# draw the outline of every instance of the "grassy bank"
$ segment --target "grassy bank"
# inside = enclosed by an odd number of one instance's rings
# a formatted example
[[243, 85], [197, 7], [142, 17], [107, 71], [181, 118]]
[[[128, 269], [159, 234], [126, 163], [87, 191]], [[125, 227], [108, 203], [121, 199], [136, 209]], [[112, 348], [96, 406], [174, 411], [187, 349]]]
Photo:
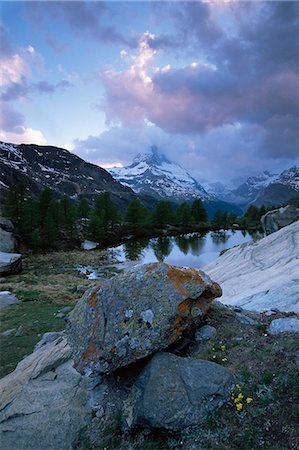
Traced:
[[[23, 271], [17, 275], [1, 278], [0, 291], [12, 291], [22, 302], [0, 311], [0, 334], [12, 330], [9, 336], [1, 335], [0, 354], [0, 378], [12, 371], [20, 360], [26, 355], [31, 353], [35, 345], [40, 339], [43, 333], [51, 331], [59, 331], [65, 328], [64, 318], [59, 311], [66, 306], [73, 306], [77, 298], [83, 294], [77, 291], [77, 286], [90, 287], [99, 281], [89, 279], [74, 268], [82, 266], [89, 266], [104, 267], [112, 262], [106, 251], [99, 251], [86, 252], [80, 251], [70, 251], [68, 252], [54, 252], [43, 255], [37, 254], [25, 257], [23, 261]], [[112, 274], [110, 267], [103, 270], [105, 278]]]

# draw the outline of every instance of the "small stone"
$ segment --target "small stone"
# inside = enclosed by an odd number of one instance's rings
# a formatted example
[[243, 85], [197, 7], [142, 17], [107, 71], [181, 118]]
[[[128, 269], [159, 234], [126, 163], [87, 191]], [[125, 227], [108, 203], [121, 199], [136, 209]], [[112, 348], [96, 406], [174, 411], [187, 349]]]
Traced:
[[21, 324], [17, 329], [15, 333], [16, 338], [17, 337], [21, 337], [25, 335], [26, 334], [26, 330], [25, 329]]
[[12, 328], [14, 329], [10, 329], [5, 331], [1, 333], [1, 336], [6, 337], [12, 336], [15, 335], [16, 329], [17, 328]]
[[265, 312], [265, 315], [268, 316], [268, 317], [276, 314], [276, 312], [272, 310], [269, 310]]
[[196, 331], [195, 336], [195, 338], [196, 342], [200, 342], [205, 341], [211, 339], [216, 336], [217, 332], [216, 328], [212, 326], [208, 325], [204, 325]]
[[65, 307], [59, 310], [59, 313], [64, 314], [64, 315], [69, 313], [73, 308], [74, 307], [68, 306]]
[[61, 312], [59, 312], [55, 314], [55, 317], [58, 318], [64, 318], [65, 314]]
[[243, 314], [237, 313], [236, 316], [237, 319], [240, 323], [248, 325], [255, 325], [257, 322], [253, 319]]
[[281, 319], [276, 319], [271, 322], [268, 332], [273, 335], [283, 333], [299, 333], [299, 319], [295, 318], [279, 318]]

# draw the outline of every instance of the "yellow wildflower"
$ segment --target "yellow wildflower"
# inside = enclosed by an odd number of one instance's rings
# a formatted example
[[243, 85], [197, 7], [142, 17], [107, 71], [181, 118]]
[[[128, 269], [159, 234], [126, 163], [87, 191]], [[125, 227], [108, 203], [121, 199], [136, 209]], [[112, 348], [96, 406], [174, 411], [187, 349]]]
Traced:
[[241, 393], [238, 394], [238, 399], [240, 399], [240, 400], [244, 398], [244, 395]]
[[246, 401], [249, 405], [253, 400], [253, 398], [247, 397]]
[[221, 349], [223, 352], [226, 348], [226, 346], [224, 345], [223, 346], [222, 344]]
[[243, 409], [243, 404], [241, 403], [237, 403], [236, 406], [237, 410], [240, 411]]
[[240, 391], [241, 389], [241, 388], [239, 384], [236, 384], [236, 386]]
[[222, 362], [225, 362], [229, 360], [226, 358], [222, 358]]
[[213, 359], [217, 358], [216, 357], [216, 355], [213, 355]]

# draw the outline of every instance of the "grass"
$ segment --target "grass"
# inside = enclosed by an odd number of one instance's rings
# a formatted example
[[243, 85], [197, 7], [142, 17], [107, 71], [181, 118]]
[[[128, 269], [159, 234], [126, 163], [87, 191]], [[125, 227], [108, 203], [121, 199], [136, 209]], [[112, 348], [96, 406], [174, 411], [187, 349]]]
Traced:
[[[0, 378], [13, 371], [19, 361], [26, 355], [31, 353], [35, 345], [40, 339], [43, 333], [51, 331], [59, 331], [64, 329], [65, 325], [63, 318], [58, 318], [54, 315], [61, 307], [73, 305], [76, 299], [82, 295], [76, 292], [76, 285], [82, 285], [88, 287], [96, 284], [100, 280], [90, 280], [84, 275], [72, 268], [88, 265], [98, 267], [112, 263], [106, 251], [93, 251], [89, 252], [77, 251], [69, 251], [67, 252], [55, 252], [43, 255], [31, 255], [23, 259], [23, 270], [20, 274], [0, 279], [0, 290], [5, 290], [13, 292], [23, 302], [0, 311], [0, 333], [13, 329], [23, 328], [23, 336], [1, 336], [0, 347]], [[107, 277], [113, 275], [113, 271], [109, 267], [106, 272]]]
[[30, 354], [36, 344], [41, 338], [42, 334], [49, 331], [60, 331], [64, 329], [65, 324], [63, 319], [55, 316], [60, 307], [56, 304], [41, 302], [34, 302], [30, 303], [18, 304], [5, 309], [0, 312], [0, 332], [12, 329], [18, 329], [21, 325], [23, 332], [23, 336], [1, 336], [0, 357], [0, 378], [13, 371], [19, 361], [26, 355]]

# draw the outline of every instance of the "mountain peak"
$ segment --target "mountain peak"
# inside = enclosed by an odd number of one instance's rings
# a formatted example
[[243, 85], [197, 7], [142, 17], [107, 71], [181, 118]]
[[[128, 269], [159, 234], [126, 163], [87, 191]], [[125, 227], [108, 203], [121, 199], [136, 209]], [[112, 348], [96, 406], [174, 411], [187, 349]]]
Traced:
[[155, 145], [154, 145], [150, 147], [150, 151], [145, 153], [138, 153], [133, 160], [132, 166], [136, 166], [138, 164], [142, 162], [146, 163], [152, 166], [159, 165], [166, 163], [170, 164], [170, 162], [164, 155], [160, 153], [157, 146]]
[[181, 167], [177, 164], [169, 160], [161, 153], [156, 145], [152, 145], [148, 153], [140, 153], [134, 159], [132, 164], [126, 167], [118, 168], [114, 168], [109, 170], [113, 177], [122, 183], [132, 188], [135, 192], [142, 193], [161, 199], [168, 199], [172, 201], [184, 201], [199, 197], [203, 199], [210, 199], [211, 197], [197, 181], [193, 178]]

